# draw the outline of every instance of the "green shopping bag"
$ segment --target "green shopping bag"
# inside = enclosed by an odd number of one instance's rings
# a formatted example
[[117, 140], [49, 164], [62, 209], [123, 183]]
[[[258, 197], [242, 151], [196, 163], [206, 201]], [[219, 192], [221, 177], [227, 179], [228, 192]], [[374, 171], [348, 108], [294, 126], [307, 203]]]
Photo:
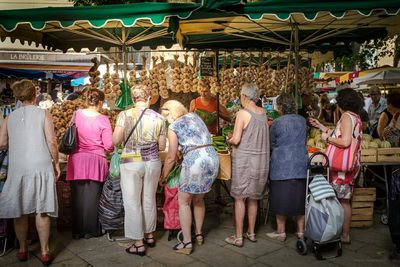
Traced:
[[179, 164], [175, 164], [171, 171], [169, 173], [167, 177], [166, 176], [165, 184], [170, 188], [174, 188], [178, 187], [180, 176], [181, 169], [181, 165]]
[[115, 180], [120, 178], [120, 153], [118, 148], [115, 148], [112, 156], [110, 162], [109, 173], [112, 178], [113, 179]]

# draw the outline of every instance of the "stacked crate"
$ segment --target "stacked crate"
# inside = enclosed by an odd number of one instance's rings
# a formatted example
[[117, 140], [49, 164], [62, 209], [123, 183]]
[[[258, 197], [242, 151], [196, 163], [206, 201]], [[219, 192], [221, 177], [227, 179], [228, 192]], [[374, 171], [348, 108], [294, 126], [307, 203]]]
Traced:
[[374, 203], [376, 199], [376, 188], [355, 188], [353, 193], [352, 202], [352, 216], [351, 227], [368, 227], [373, 225]]

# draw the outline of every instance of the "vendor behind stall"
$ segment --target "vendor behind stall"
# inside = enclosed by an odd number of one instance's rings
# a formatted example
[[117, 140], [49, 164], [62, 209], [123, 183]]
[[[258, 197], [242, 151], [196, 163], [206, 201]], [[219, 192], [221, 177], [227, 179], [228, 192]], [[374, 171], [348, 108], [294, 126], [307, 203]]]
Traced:
[[[200, 84], [200, 96], [190, 102], [190, 108], [189, 112], [195, 112], [205, 123], [210, 133], [214, 135], [218, 134], [217, 113], [217, 98], [211, 95], [209, 82], [205, 81], [206, 80], [201, 80], [199, 84]], [[225, 107], [219, 104], [219, 116], [223, 119], [230, 122], [231, 120], [230, 116], [228, 112]]]

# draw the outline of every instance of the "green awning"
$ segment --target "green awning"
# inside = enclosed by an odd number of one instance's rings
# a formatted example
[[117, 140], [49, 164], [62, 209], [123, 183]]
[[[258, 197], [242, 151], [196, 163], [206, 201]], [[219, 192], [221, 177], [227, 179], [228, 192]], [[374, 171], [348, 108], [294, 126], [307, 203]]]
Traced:
[[[247, 48], [262, 49], [288, 49], [294, 42], [294, 29], [298, 29], [299, 42], [301, 49], [313, 50], [327, 46], [336, 47], [336, 44], [341, 43], [348, 47], [353, 42], [362, 42], [400, 33], [400, 0], [342, 1], [290, 0], [286, 1], [276, 0], [264, 0], [238, 5], [237, 1], [219, 1], [205, 0], [203, 8], [196, 11], [188, 19], [180, 20], [177, 32], [177, 38], [183, 47], [204, 49], [208, 48], [231, 49], [238, 48], [243, 49]], [[214, 9], [205, 9], [207, 2]]]
[[138, 49], [148, 45], [154, 48], [160, 45], [170, 46], [174, 43], [172, 33], [168, 30], [169, 24], [169, 19], [173, 17], [183, 19], [189, 16], [200, 5], [196, 4], [158, 3], [132, 3], [134, 4], [95, 6], [89, 6], [11, 10], [0, 10], [0, 36], [3, 41], [5, 37], [9, 37], [13, 40], [18, 39], [22, 41], [33, 42], [44, 45], [49, 49], [60, 49], [64, 51], [72, 48], [78, 51], [82, 48], [88, 48], [92, 50], [100, 46], [106, 49], [117, 46], [132, 46]]

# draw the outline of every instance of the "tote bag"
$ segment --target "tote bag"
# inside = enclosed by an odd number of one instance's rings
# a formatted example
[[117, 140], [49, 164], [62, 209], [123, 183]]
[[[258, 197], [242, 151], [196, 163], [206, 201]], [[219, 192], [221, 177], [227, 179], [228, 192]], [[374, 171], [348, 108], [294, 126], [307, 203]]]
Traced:
[[[356, 134], [356, 129], [360, 129], [361, 125], [360, 119], [357, 115], [353, 115], [347, 112], [342, 115], [347, 114], [351, 118], [353, 127], [352, 140], [350, 146], [343, 148], [338, 147], [332, 144], [328, 144], [326, 151], [326, 154], [329, 160], [329, 165], [331, 170], [339, 172], [348, 172], [353, 170], [356, 165], [358, 157], [357, 157], [360, 146], [360, 141], [359, 139], [360, 131], [358, 130]], [[334, 132], [336, 132], [336, 128]], [[337, 124], [340, 125], [340, 123]]]

